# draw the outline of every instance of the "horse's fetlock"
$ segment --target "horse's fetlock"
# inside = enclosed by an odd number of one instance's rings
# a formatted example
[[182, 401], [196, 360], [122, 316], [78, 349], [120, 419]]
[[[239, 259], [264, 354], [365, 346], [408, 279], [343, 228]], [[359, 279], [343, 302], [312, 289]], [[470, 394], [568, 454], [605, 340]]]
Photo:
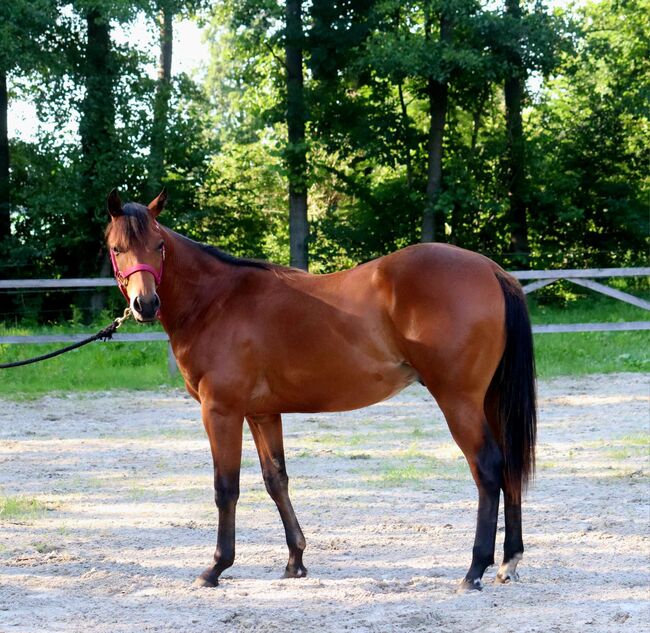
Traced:
[[234, 564], [235, 556], [234, 547], [228, 547], [230, 546], [222, 547], [218, 546], [213, 556], [214, 564], [214, 568], [219, 574], [225, 569], [230, 567]]

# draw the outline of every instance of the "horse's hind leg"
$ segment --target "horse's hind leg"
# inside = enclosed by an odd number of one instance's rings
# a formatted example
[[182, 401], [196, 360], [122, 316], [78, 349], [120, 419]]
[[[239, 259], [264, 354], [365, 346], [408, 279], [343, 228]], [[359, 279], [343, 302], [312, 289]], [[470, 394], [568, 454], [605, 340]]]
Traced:
[[495, 578], [495, 582], [503, 584], [519, 579], [516, 570], [517, 565], [522, 558], [524, 550], [522, 531], [521, 504], [521, 485], [515, 486], [506, 482], [504, 486], [504, 506], [505, 524], [504, 557]]
[[288, 492], [288, 477], [286, 472], [282, 432], [281, 415], [274, 414], [263, 416], [246, 416], [258, 451], [263, 477], [267, 491], [276, 504], [285, 529], [286, 539], [289, 550], [289, 558], [284, 577], [289, 578], [304, 577], [308, 573], [302, 562], [303, 553], [305, 546], [305, 539], [292, 506]]
[[486, 568], [494, 563], [494, 555], [500, 492], [502, 481], [503, 458], [502, 453], [489, 428], [482, 405], [482, 399], [456, 397], [449, 401], [439, 402], [453, 437], [465, 455], [477, 487], [479, 498], [475, 538], [471, 565], [460, 587], [461, 590], [474, 589], [481, 589], [481, 580]]
[[[502, 486], [504, 497], [505, 535], [503, 550], [503, 560], [495, 577], [495, 583], [502, 584], [518, 580], [519, 577], [516, 570], [518, 564], [523, 556], [524, 549], [522, 531], [522, 514], [521, 510], [522, 490], [522, 484], [520, 478], [514, 481], [507, 479], [505, 469], [502, 475]], [[499, 393], [494, 387], [498, 385], [493, 383], [486, 397], [485, 407], [490, 427], [495, 433], [502, 423], [499, 418]]]

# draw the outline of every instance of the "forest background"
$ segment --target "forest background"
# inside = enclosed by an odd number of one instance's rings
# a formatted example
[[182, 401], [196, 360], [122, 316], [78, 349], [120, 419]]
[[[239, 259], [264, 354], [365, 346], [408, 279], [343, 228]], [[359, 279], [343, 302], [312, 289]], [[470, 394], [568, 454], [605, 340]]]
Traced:
[[[419, 241], [443, 241], [481, 252], [510, 269], [646, 265], [650, 208], [650, 6], [649, 0], [599, 0], [573, 6], [515, 0], [403, 0], [225, 0], [11, 0], [0, 4], [0, 278], [107, 276], [111, 270], [103, 242], [106, 194], [118, 186], [123, 198], [147, 202], [165, 186], [171, 199], [163, 223], [191, 237], [214, 244], [230, 252], [326, 272], [348, 267]], [[211, 48], [206, 73], [197, 78], [174, 72], [173, 30], [177, 20], [190, 17], [202, 22]], [[30, 140], [8, 136], [7, 109], [13, 99], [34, 103], [40, 124]], [[134, 42], [118, 43], [115, 31], [145, 16], [157, 47], [153, 57]], [[64, 314], [72, 309], [67, 295], [37, 293], [30, 300], [37, 312]], [[154, 62], [159, 68], [155, 78], [146, 70]]]

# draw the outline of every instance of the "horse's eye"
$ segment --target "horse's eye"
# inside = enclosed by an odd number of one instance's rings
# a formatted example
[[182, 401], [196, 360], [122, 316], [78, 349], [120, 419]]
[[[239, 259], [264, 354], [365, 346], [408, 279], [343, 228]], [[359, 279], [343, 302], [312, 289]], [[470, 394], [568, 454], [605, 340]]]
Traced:
[[115, 255], [120, 254], [121, 252], [119, 248], [114, 246], [111, 250], [112, 250]]
[[158, 250], [162, 250], [164, 246], [164, 242], [161, 242], [157, 247]]

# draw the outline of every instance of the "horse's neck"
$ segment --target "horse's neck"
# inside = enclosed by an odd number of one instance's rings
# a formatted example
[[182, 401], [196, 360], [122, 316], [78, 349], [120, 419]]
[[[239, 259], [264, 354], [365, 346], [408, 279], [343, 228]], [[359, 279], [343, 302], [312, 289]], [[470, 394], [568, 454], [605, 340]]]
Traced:
[[228, 264], [219, 262], [184, 241], [182, 237], [165, 228], [166, 258], [164, 264], [163, 278], [158, 290], [161, 303], [160, 318], [162, 325], [171, 338], [182, 329], [191, 328], [193, 320], [202, 313], [207, 304], [213, 302], [229, 283]]

